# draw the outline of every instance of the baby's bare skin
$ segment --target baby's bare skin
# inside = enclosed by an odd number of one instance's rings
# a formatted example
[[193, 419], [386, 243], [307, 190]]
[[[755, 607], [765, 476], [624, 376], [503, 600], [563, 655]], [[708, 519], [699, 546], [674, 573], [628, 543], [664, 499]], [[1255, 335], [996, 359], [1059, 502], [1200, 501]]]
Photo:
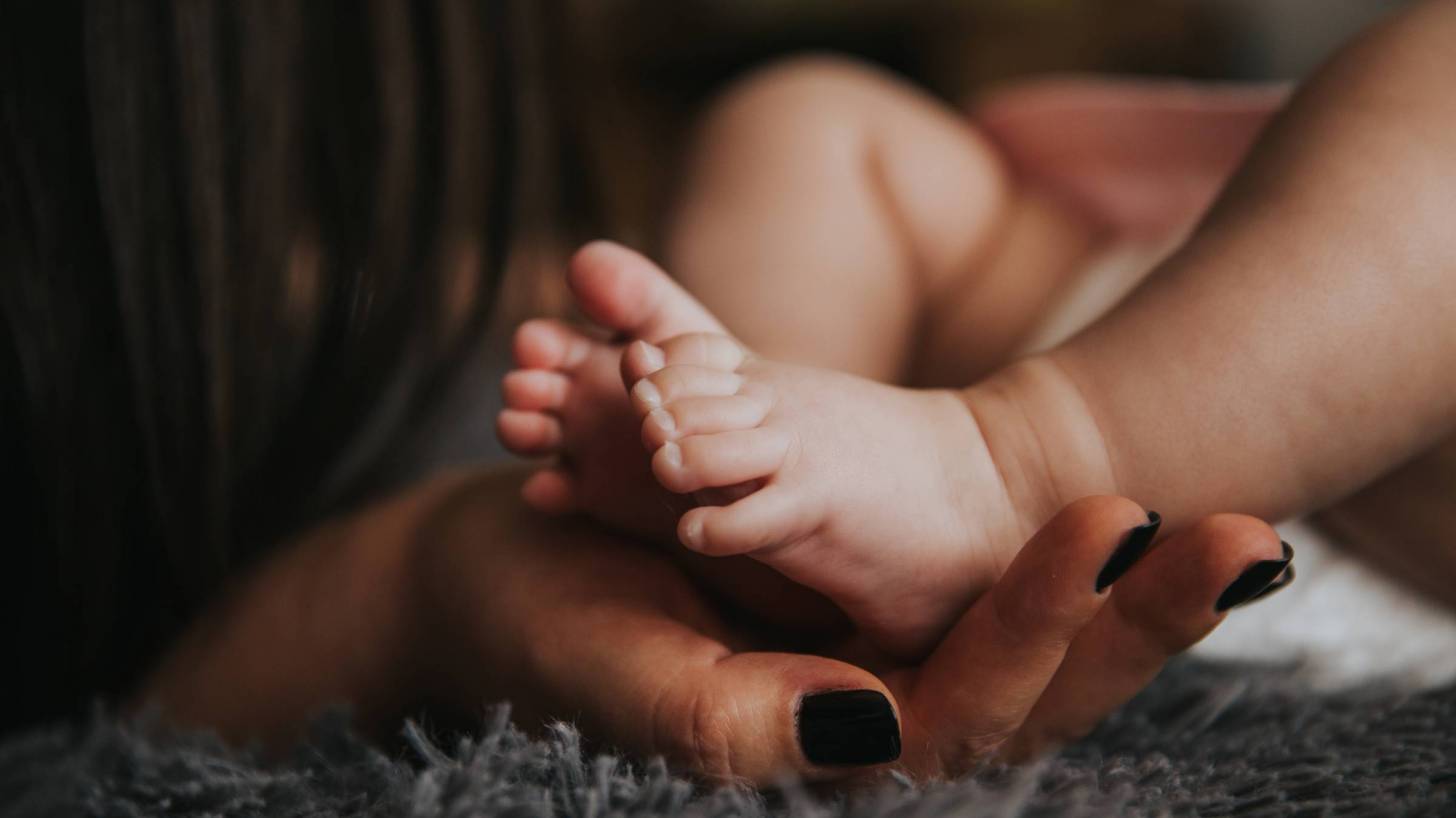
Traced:
[[[677, 490], [726, 489], [731, 505], [690, 510], [680, 521], [684, 543], [710, 553], [751, 553], [808, 585], [827, 592], [894, 650], [921, 644], [935, 615], [974, 595], [1034, 525], [1078, 495], [1097, 493], [1128, 495], [1163, 511], [1173, 525], [1224, 507], [1275, 519], [1308, 510], [1357, 487], [1451, 431], [1456, 422], [1456, 324], [1449, 317], [1456, 295], [1456, 239], [1446, 227], [1453, 188], [1448, 170], [1456, 149], [1456, 108], [1442, 87], [1456, 69], [1448, 44], [1456, 34], [1456, 6], [1431, 2], [1364, 37], [1314, 80], [1260, 144], [1229, 192], [1191, 241], [1127, 302], [1067, 344], [1012, 364], [948, 400], [950, 393], [908, 392], [835, 373], [793, 368], [749, 357], [744, 346], [706, 320], [681, 322], [694, 339], [670, 341], [675, 333], [635, 334], [653, 345], [628, 348], [625, 365], [660, 483]], [[679, 346], [702, 359], [669, 397], [664, 386]], [[538, 481], [537, 503], [569, 497], [575, 484], [559, 475]], [[914, 556], [886, 544], [886, 533], [912, 526]], [[917, 503], [909, 512], [882, 499], [905, 485]], [[701, 425], [701, 435], [670, 408], [689, 399]], [[642, 282], [661, 275], [637, 259], [621, 266]], [[873, 606], [876, 599], [918, 599], [920, 606]], [[694, 307], [663, 306], [660, 316], [702, 313]], [[673, 432], [665, 429], [661, 408], [673, 415]], [[815, 303], [799, 299], [792, 309], [812, 311]]]
[[[524, 369], [507, 376], [508, 411], [501, 418], [501, 438], [516, 452], [563, 453], [569, 464], [539, 473], [524, 488], [527, 501], [547, 511], [583, 510], [633, 532], [659, 537], [674, 526], [681, 544], [712, 557], [748, 554], [839, 604], [879, 649], [900, 657], [922, 655], [967, 605], [997, 579], [1027, 536], [1042, 499], [1026, 492], [1054, 478], [1030, 478], [1007, 484], [963, 396], [951, 390], [911, 390], [829, 370], [755, 358], [661, 270], [628, 249], [600, 242], [581, 250], [571, 262], [571, 285], [585, 311], [607, 328], [637, 339], [621, 351], [558, 323], [530, 323], [518, 333], [517, 356]], [[641, 439], [651, 453], [652, 480], [643, 476], [617, 446]], [[1008, 428], [999, 447], [1019, 447], [1029, 438]], [[629, 425], [619, 421], [623, 410], [637, 412]]]
[[[554, 322], [530, 322], [517, 334], [516, 357], [522, 369], [507, 376], [501, 435], [508, 447], [525, 454], [562, 453], [565, 467], [543, 471], [524, 488], [528, 502], [547, 511], [585, 510], [616, 527], [715, 556], [748, 554], [839, 604], [884, 651], [900, 656], [918, 656], [938, 638], [956, 614], [994, 582], [1026, 537], [1069, 500], [1097, 493], [1111, 478], [1084, 465], [1097, 459], [1094, 425], [1061, 423], [1057, 447], [1090, 454], [1010, 469], [997, 468], [995, 455], [1030, 464], [1031, 456], [1011, 453], [1044, 445], [1036, 433], [1015, 422], [1016, 404], [995, 390], [967, 401], [958, 391], [899, 389], [826, 369], [753, 359], [716, 319], [648, 261], [621, 248], [598, 244], [583, 251], [571, 264], [571, 286], [585, 313], [619, 336], [664, 344], [663, 367], [651, 365], [652, 347], [615, 348]], [[990, 225], [1020, 220], [1022, 242], [1067, 247], [1060, 256], [1037, 255], [1037, 263], [1071, 264], [1094, 226], [1062, 214], [1051, 218], [1043, 203], [1019, 207], [1014, 215], [993, 209], [981, 218]], [[1008, 347], [1034, 317], [1002, 309], [1004, 319], [978, 336], [980, 357]], [[791, 606], [804, 619], [795, 595], [769, 591], [761, 575], [730, 583], [737, 598], [749, 587], [760, 592], [758, 608]], [[1055, 371], [1031, 369], [1025, 390], [1056, 402], [1070, 394]], [[876, 372], [875, 364], [821, 333], [821, 341], [834, 345], [832, 362], [854, 371]], [[966, 172], [983, 175], [978, 189], [992, 191], [1007, 183], [975, 154], [962, 163]], [[639, 437], [649, 446], [656, 478], [630, 451]], [[632, 387], [639, 416], [625, 423], [631, 410], [621, 394], [621, 374]], [[856, 200], [828, 190], [818, 214]], [[990, 440], [983, 438], [974, 410], [999, 421]], [[907, 193], [910, 211], [931, 213], [915, 194], [928, 190], [923, 184]], [[801, 325], [782, 338], [766, 332], [769, 345], [790, 346]], [[964, 264], [961, 251], [943, 247], [934, 254]], [[1066, 277], [1061, 268], [1044, 267], [1043, 283]], [[815, 360], [826, 345], [803, 348], [798, 359]], [[920, 228], [921, 234], [955, 235], [942, 226]], [[851, 322], [833, 321], [825, 329], [855, 330]], [[962, 135], [946, 135], [941, 146], [958, 147]], [[1027, 257], [1012, 252], [1012, 260], [1026, 267]], [[991, 266], [1007, 264], [1003, 250]], [[826, 298], [822, 314], [838, 303]]]
[[[608, 431], [625, 427], [616, 349], [554, 322], [530, 322], [517, 335], [518, 372], [508, 375], [501, 438], [520, 453], [563, 453], [566, 468], [545, 471], [526, 487], [527, 499], [542, 509], [582, 508], [616, 527], [718, 556], [747, 553], [837, 602], [883, 650], [902, 656], [919, 655], [1001, 572], [1027, 536], [1068, 500], [1096, 493], [1110, 479], [1071, 462], [1044, 462], [1043, 474], [999, 469], [964, 398], [956, 391], [893, 388], [837, 372], [752, 358], [717, 320], [646, 260], [620, 249], [598, 244], [574, 259], [569, 279], [585, 313], [618, 334], [666, 346], [630, 348], [623, 370], [634, 391], [642, 430]], [[892, 154], [849, 166], [894, 165], [910, 233], [937, 247], [920, 253], [941, 268], [928, 282], [971, 300], [1064, 280], [1098, 227], [1036, 196], [1022, 204], [983, 138], [884, 79], [863, 70], [815, 61], [749, 84], [779, 86], [732, 95], [724, 108], [760, 123], [768, 107], [814, 99], [886, 107], [911, 122], [896, 138], [864, 138], [865, 148]], [[754, 198], [778, 203], [784, 180], [770, 158], [763, 188], [713, 193], [717, 208], [686, 201], [678, 230], [697, 245], [717, 243], [699, 225], [740, 230], [734, 251], [699, 258], [744, 271], [736, 288], [724, 289], [700, 263], [697, 279], [709, 294], [722, 294], [731, 318], [755, 311], [743, 298], [759, 291], [759, 318], [785, 308], [803, 321], [769, 322], [755, 336], [772, 349], [797, 349], [795, 358], [874, 375], [893, 369], [934, 370], [927, 365], [885, 361], [912, 348], [908, 338], [875, 346], [873, 335], [835, 310], [897, 309], [899, 303], [925, 301], [924, 277], [896, 269], [873, 244], [892, 240], [891, 229], [844, 230], [882, 216], [875, 181], [813, 164], [813, 154], [791, 158], [798, 171], [838, 182], [809, 192], [821, 200], [798, 208], [813, 224], [784, 224]], [[881, 281], [867, 288], [835, 287], [810, 306], [762, 296], [775, 270], [816, 276], [803, 242], [828, 231], [847, 237], [834, 273]], [[940, 364], [942, 372], [986, 365], [1007, 353], [1048, 295], [1022, 292], [994, 325], [975, 321], [971, 353]], [[941, 212], [957, 197], [936, 190], [963, 183], [975, 233], [1014, 223], [1017, 247], [998, 247], [978, 265], [973, 246]], [[761, 575], [729, 582], [735, 596], [760, 589], [758, 609], [786, 607], [796, 594], [769, 593]], [[1003, 419], [992, 443], [1001, 454], [1039, 444], [1037, 436]], [[623, 447], [640, 436], [648, 446], [662, 491]], [[1015, 419], [1002, 395], [991, 393], [972, 401], [989, 417]], [[1085, 424], [1054, 445], [1095, 451], [1095, 427]], [[1023, 380], [1058, 401], [1067, 394], [1052, 370]], [[949, 159], [960, 175], [927, 178], [922, 161]], [[1002, 286], [1007, 267], [1037, 274]], [[706, 166], [729, 163], [733, 156], [704, 156]], [[732, 561], [708, 569], [720, 583]], [[994, 285], [969, 289], [951, 277], [960, 278]], [[698, 174], [703, 188], [713, 188], [711, 171]], [[1062, 247], [1052, 255], [1026, 247]], [[874, 262], [860, 273], [845, 265]]]
[[1456, 4], [1425, 3], [1362, 36], [1306, 86], [1270, 130], [1210, 217], [1184, 248], [1126, 303], [1047, 358], [1065, 370], [1086, 396], [1112, 459], [1117, 484], [1143, 501], [1182, 517], [1209, 503], [1275, 519], [1317, 508], [1364, 484], [1453, 431], [1456, 415], [1456, 236], [1449, 228], [1456, 189], [1451, 171], [1456, 149], [1456, 104], [1446, 87], [1456, 68]]

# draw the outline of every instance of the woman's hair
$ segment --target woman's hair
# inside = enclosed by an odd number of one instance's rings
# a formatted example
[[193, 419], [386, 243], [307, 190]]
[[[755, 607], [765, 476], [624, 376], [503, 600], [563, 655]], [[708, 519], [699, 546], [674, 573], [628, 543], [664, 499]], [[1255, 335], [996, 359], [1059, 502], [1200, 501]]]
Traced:
[[506, 9], [501, 2], [354, 2], [63, 0], [0, 7], [0, 459], [13, 481], [4, 494], [4, 560], [0, 567], [6, 655], [21, 687], [0, 718], [0, 728], [76, 710], [93, 692], [120, 692], [228, 575], [303, 524], [350, 501], [388, 441], [425, 405], [484, 322], [498, 284], [510, 229], [516, 134]]

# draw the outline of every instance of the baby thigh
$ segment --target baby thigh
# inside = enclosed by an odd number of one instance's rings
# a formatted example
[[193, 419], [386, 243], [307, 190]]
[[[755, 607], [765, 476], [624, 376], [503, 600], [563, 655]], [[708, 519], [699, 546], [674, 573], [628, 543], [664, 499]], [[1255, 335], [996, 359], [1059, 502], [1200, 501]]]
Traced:
[[751, 347], [767, 356], [833, 368], [889, 382], [907, 381], [927, 318], [937, 300], [964, 289], [963, 281], [994, 248], [1014, 192], [1000, 155], [964, 115], [906, 84], [876, 70], [844, 60], [816, 57], [795, 59], [755, 73], [728, 90], [706, 114], [688, 161], [686, 181], [670, 217], [665, 253], [671, 271]]

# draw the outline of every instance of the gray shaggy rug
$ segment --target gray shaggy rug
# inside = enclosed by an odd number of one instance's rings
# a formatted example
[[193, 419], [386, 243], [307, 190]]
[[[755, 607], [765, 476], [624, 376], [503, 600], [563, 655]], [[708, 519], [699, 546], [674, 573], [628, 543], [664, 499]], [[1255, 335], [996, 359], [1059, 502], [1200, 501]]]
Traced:
[[0, 744], [0, 815], [353, 816], [568, 816], [572, 818], [674, 815], [930, 818], [934, 816], [1233, 815], [1456, 815], [1456, 687], [1417, 693], [1372, 688], [1319, 696], [1297, 687], [1285, 670], [1186, 661], [1173, 665], [1148, 690], [1086, 740], [1037, 765], [1017, 770], [989, 770], [966, 780], [918, 786], [896, 779], [857, 795], [828, 797], [791, 786], [770, 795], [735, 788], [703, 789], [670, 774], [659, 761], [633, 762], [610, 756], [589, 756], [571, 726], [555, 725], [542, 740], [530, 740], [511, 725], [504, 707], [475, 734], [441, 741], [408, 724], [398, 751], [386, 752], [357, 739], [339, 713], [319, 720], [312, 737], [285, 762], [268, 764], [202, 735], [169, 735], [97, 716], [85, 725], [61, 726], [12, 737]]

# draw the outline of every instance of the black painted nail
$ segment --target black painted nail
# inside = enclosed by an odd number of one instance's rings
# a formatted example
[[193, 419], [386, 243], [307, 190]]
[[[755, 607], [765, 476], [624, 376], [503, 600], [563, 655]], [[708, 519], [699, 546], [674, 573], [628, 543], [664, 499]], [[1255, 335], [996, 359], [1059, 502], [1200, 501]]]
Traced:
[[1244, 604], [1250, 604], [1276, 593], [1291, 584], [1295, 578], [1295, 568], [1291, 563], [1275, 580], [1263, 590], [1258, 593]]
[[1161, 515], [1154, 511], [1149, 511], [1147, 522], [1132, 529], [1110, 557], [1096, 578], [1095, 590], [1100, 593], [1122, 576], [1144, 555], [1156, 535], [1162, 521]]
[[1293, 581], [1294, 573], [1291, 563], [1294, 553], [1292, 547], [1286, 542], [1281, 541], [1284, 556], [1280, 559], [1260, 561], [1244, 571], [1220, 596], [1215, 604], [1215, 610], [1221, 612], [1255, 601], [1278, 591]]
[[865, 765], [885, 763], [897, 759], [901, 751], [900, 728], [892, 706], [882, 693], [871, 690], [837, 690], [807, 695], [801, 700], [796, 719], [799, 739], [805, 758], [817, 765]]

